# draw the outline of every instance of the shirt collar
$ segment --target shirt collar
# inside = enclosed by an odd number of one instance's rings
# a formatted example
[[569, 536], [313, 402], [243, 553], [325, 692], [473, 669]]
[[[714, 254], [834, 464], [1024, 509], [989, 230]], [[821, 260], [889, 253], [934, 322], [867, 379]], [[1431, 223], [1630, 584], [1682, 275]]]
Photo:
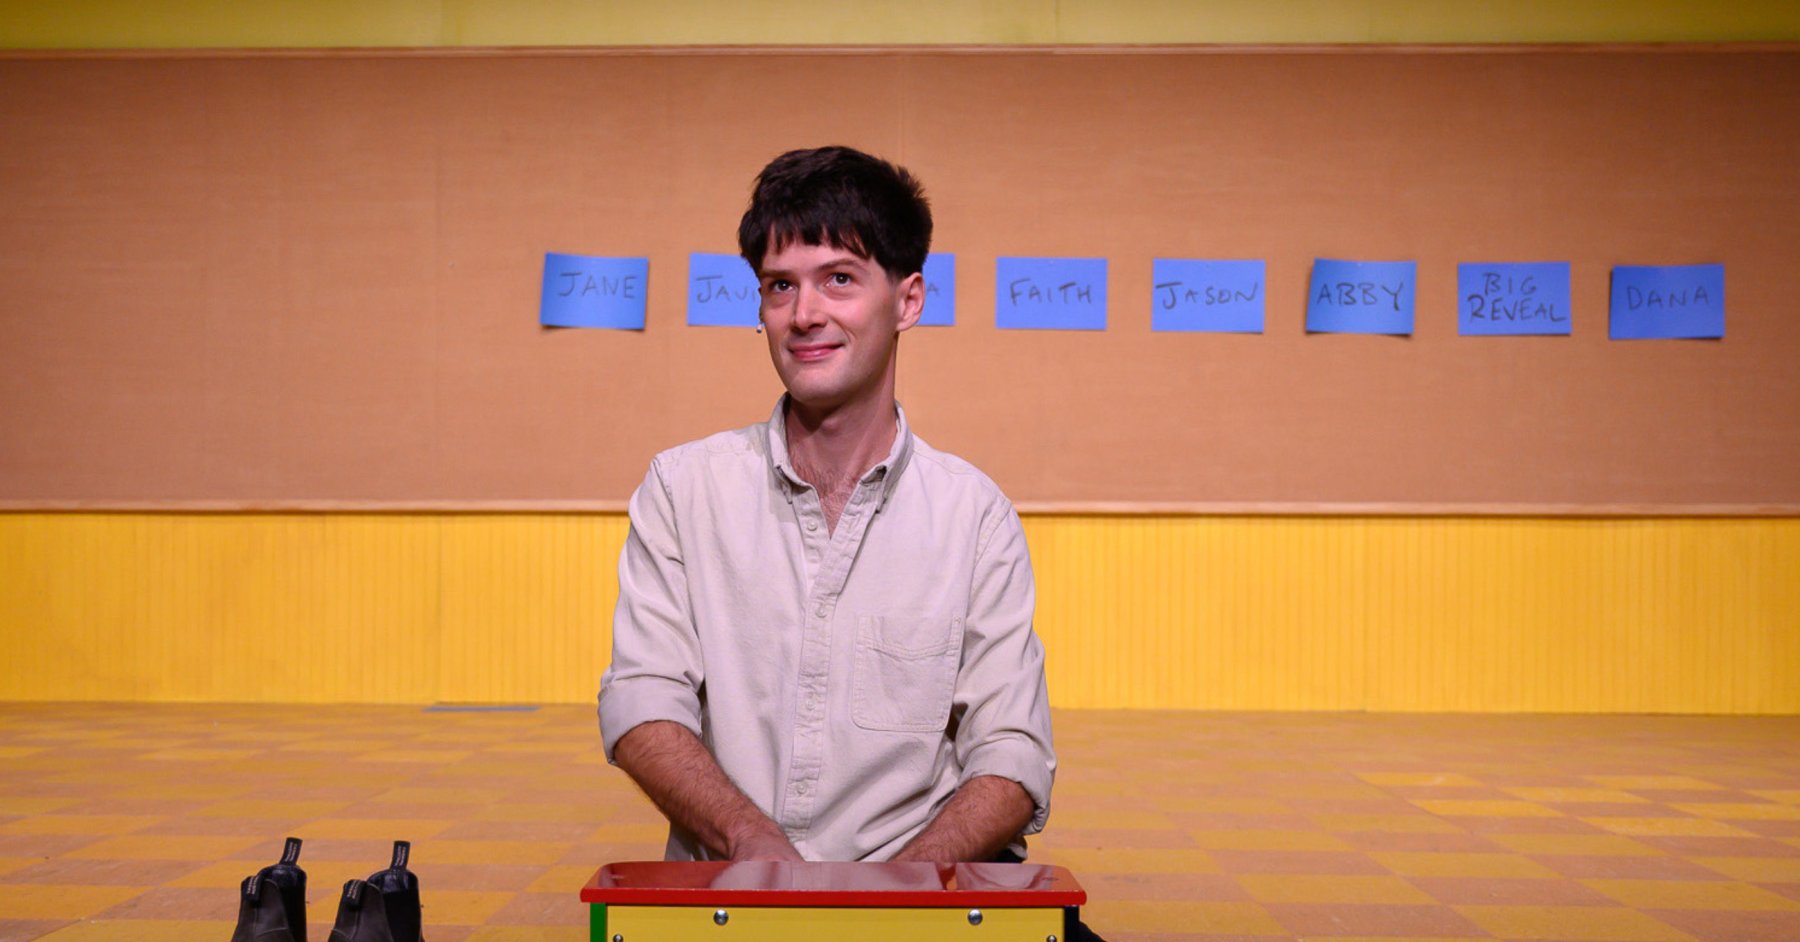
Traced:
[[[882, 484], [881, 501], [877, 509], [883, 508], [897, 485], [897, 481], [909, 460], [913, 449], [913, 437], [903, 408], [896, 402], [897, 429], [894, 442], [887, 455], [863, 476], [862, 481], [877, 480]], [[796, 491], [811, 486], [798, 475], [793, 467], [786, 440], [785, 411], [789, 398], [785, 393], [777, 402], [767, 425], [768, 452], [773, 473], [789, 498]]]

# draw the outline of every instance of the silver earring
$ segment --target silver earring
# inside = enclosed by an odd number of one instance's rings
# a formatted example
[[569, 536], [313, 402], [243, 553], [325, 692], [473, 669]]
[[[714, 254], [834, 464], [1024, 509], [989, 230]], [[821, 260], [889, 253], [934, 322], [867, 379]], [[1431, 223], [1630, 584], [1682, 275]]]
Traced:
[[759, 320], [758, 324], [757, 324], [755, 329], [757, 334], [761, 334], [764, 332], [763, 323]]

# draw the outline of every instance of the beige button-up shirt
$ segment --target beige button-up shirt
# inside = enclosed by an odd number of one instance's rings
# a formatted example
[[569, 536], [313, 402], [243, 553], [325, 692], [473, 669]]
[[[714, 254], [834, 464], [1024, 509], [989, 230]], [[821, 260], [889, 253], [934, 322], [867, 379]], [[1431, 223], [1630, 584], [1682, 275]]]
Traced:
[[[963, 780], [993, 774], [1020, 783], [1037, 807], [1027, 835], [1043, 828], [1055, 768], [1041, 646], [1033, 631], [1034, 587], [1026, 544], [1016, 511], [992, 481], [968, 463], [932, 448], [912, 434], [901, 411], [896, 440], [887, 457], [861, 478], [832, 532], [816, 491], [796, 474], [786, 451], [783, 399], [768, 422], [714, 435], [659, 454], [630, 502], [630, 532], [620, 560], [612, 660], [601, 682], [599, 717], [608, 760], [620, 736], [647, 720], [677, 721], [697, 734], [729, 777], [782, 828], [803, 856], [815, 860], [884, 860], [925, 827]], [[710, 855], [690, 834], [671, 828], [668, 859], [704, 859]]]

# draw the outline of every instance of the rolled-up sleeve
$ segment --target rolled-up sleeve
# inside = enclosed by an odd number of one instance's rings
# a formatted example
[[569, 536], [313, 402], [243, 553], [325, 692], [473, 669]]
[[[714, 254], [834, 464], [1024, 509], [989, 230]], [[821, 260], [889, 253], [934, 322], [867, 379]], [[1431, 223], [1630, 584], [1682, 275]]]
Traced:
[[677, 721], [697, 735], [701, 733], [700, 689], [704, 679], [700, 646], [689, 608], [686, 573], [670, 495], [658, 458], [629, 502], [630, 527], [619, 563], [619, 595], [613, 623], [611, 660], [603, 676], [597, 704], [606, 758], [612, 763], [616, 744], [623, 735], [642, 723], [658, 720]]
[[1035, 592], [1028, 550], [1019, 518], [1009, 504], [1004, 504], [986, 529], [977, 557], [955, 697], [961, 717], [955, 744], [963, 781], [986, 774], [1013, 780], [1022, 786], [1034, 803], [1035, 812], [1024, 834], [1041, 832], [1047, 819], [1056, 762], [1052, 743], [1043, 649], [1033, 629]]

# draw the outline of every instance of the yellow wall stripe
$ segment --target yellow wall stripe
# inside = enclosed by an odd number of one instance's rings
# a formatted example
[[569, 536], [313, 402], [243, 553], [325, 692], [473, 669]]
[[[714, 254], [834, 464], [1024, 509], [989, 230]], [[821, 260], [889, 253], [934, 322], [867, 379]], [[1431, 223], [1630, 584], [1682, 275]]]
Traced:
[[1734, 0], [1704, 4], [1675, 0], [1267, 0], [767, 0], [749, 3], [732, 0], [283, 0], [243, 3], [236, 0], [0, 0], [0, 49], [592, 46], [703, 45], [1485, 43], [1780, 41], [1800, 39], [1800, 6], [1785, 0]]
[[[1052, 700], [1061, 707], [1343, 710], [1800, 713], [1800, 518], [1675, 519], [1027, 516], [1039, 583], [1039, 630], [1049, 651]], [[616, 560], [627, 526], [622, 514], [286, 514], [0, 513], [0, 699], [327, 702], [586, 702], [592, 697], [609, 648]]]

